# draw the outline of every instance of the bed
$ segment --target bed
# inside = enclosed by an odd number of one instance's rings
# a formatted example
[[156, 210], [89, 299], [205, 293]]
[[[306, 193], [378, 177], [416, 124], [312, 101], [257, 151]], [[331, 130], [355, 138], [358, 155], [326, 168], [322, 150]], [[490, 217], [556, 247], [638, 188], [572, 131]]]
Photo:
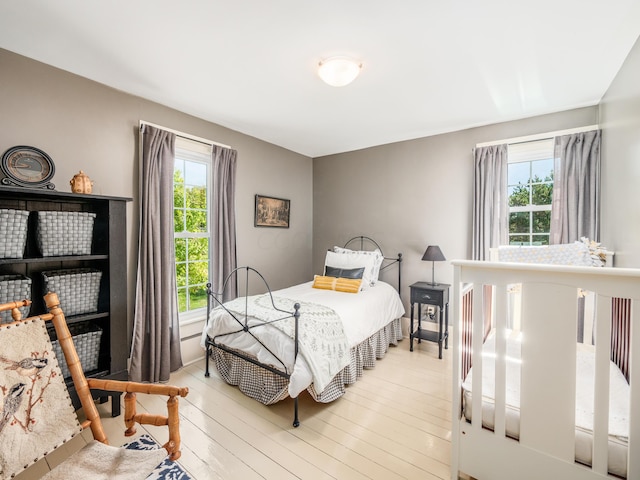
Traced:
[[[373, 368], [377, 359], [382, 358], [389, 347], [402, 339], [401, 319], [405, 311], [399, 296], [402, 255], [390, 258], [384, 256], [379, 245], [369, 237], [359, 236], [351, 239], [342, 247], [335, 247], [326, 253], [324, 272], [312, 281], [272, 292], [263, 276], [250, 266], [236, 269], [225, 285], [240, 277], [244, 292], [260, 290], [266, 293], [247, 295], [222, 303], [223, 293], [210, 293], [209, 317], [202, 334], [202, 345], [206, 350], [205, 376], [209, 376], [209, 359], [213, 359], [219, 374], [227, 383], [238, 386], [243, 393], [268, 406], [289, 397], [294, 399], [294, 426], [298, 427], [298, 396], [306, 389], [317, 402], [331, 402], [344, 395], [346, 386], [360, 379], [365, 368]], [[397, 268], [398, 290], [379, 278], [381, 273], [393, 267]], [[255, 287], [256, 278], [264, 287]]]
[[[630, 406], [640, 404], [640, 355], [632, 355], [640, 346], [640, 329], [631, 329], [640, 296], [640, 270], [619, 268], [495, 262], [454, 261], [453, 310], [454, 324], [452, 462], [452, 480], [462, 473], [481, 480], [560, 478], [565, 479], [640, 478], [640, 455], [629, 455], [640, 441], [640, 412]], [[582, 322], [593, 323], [592, 334], [588, 340], [581, 339], [577, 333]], [[592, 296], [592, 306], [584, 309], [585, 292]], [[518, 302], [513, 302], [514, 286], [518, 286]]]

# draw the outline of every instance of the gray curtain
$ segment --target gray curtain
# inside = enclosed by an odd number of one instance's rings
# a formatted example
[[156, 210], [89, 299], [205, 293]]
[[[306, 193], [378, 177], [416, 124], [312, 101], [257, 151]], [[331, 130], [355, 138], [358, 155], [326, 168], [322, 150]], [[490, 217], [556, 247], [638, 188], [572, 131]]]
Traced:
[[134, 322], [130, 372], [130, 378], [135, 381], [152, 382], [164, 382], [169, 380], [170, 373], [182, 367], [180, 341], [175, 266], [173, 211], [173, 181], [175, 146], [175, 134], [145, 124], [141, 128], [141, 149], [139, 175], [140, 233]]
[[472, 259], [477, 260], [489, 260], [489, 249], [504, 244], [508, 244], [508, 219], [507, 164], [508, 152], [506, 144], [475, 148], [474, 153], [474, 189]]
[[[214, 145], [212, 153], [212, 207], [211, 211], [212, 225], [211, 233], [212, 249], [212, 276], [211, 281], [213, 291], [218, 292], [222, 291], [225, 278], [237, 267], [236, 241], [235, 202], [235, 184], [237, 151], [225, 147]], [[237, 298], [237, 278], [235, 277], [228, 283], [223, 298], [223, 302]]]
[[600, 235], [600, 153], [601, 133], [600, 129], [557, 137], [555, 139], [555, 153], [554, 180], [550, 242], [553, 244], [570, 243], [578, 240], [582, 237], [587, 237], [591, 240], [599, 241]]

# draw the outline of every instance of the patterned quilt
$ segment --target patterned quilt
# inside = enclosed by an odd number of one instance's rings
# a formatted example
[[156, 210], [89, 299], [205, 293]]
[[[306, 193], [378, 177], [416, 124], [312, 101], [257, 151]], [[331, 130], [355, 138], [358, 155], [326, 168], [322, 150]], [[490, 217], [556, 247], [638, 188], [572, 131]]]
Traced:
[[[303, 355], [313, 375], [313, 382], [317, 391], [322, 391], [334, 377], [338, 373], [350, 362], [350, 351], [341, 320], [334, 310], [326, 306], [309, 302], [297, 302], [288, 298], [274, 296], [273, 301], [277, 308], [293, 313], [293, 304], [300, 303], [299, 334], [299, 353]], [[295, 318], [273, 308], [269, 294], [244, 297], [225, 303], [225, 308], [239, 318], [244, 318], [245, 310], [249, 316], [258, 321], [277, 328], [291, 338], [295, 338]], [[257, 328], [252, 331], [256, 333], [261, 328]]]

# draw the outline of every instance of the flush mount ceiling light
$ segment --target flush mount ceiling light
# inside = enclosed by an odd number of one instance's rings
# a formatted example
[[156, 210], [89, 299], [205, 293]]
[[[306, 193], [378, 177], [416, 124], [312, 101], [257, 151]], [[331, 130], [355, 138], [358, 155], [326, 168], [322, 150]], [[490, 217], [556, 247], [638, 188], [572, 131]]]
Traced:
[[321, 79], [329, 85], [339, 87], [347, 85], [353, 81], [358, 75], [362, 67], [361, 63], [348, 57], [338, 56], [334, 56], [321, 61], [319, 64], [318, 73]]

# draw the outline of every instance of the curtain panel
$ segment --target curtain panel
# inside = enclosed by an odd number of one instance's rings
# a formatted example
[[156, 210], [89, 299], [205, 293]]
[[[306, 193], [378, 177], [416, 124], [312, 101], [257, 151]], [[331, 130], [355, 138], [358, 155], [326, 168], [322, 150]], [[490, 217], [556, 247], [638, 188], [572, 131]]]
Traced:
[[[222, 292], [225, 279], [237, 266], [235, 203], [236, 166], [237, 151], [214, 144], [212, 154], [212, 206], [211, 210], [212, 224], [211, 240], [212, 244], [212, 275], [211, 282], [213, 291]], [[237, 298], [237, 276], [234, 276], [224, 290], [223, 301], [228, 301]]]
[[571, 243], [585, 237], [598, 242], [600, 238], [600, 156], [601, 134], [600, 129], [591, 131], [556, 137], [554, 147], [554, 185], [552, 203], [552, 217], [550, 231], [550, 244]]
[[474, 148], [474, 195], [472, 237], [472, 260], [489, 260], [489, 249], [504, 244], [508, 244], [508, 220], [507, 161], [508, 157], [507, 144]]
[[164, 382], [169, 380], [170, 373], [182, 367], [175, 268], [173, 212], [173, 182], [175, 147], [175, 134], [143, 124], [140, 131], [141, 139], [139, 173], [139, 188], [140, 222], [138, 264], [130, 375], [131, 380], [146, 382]]

